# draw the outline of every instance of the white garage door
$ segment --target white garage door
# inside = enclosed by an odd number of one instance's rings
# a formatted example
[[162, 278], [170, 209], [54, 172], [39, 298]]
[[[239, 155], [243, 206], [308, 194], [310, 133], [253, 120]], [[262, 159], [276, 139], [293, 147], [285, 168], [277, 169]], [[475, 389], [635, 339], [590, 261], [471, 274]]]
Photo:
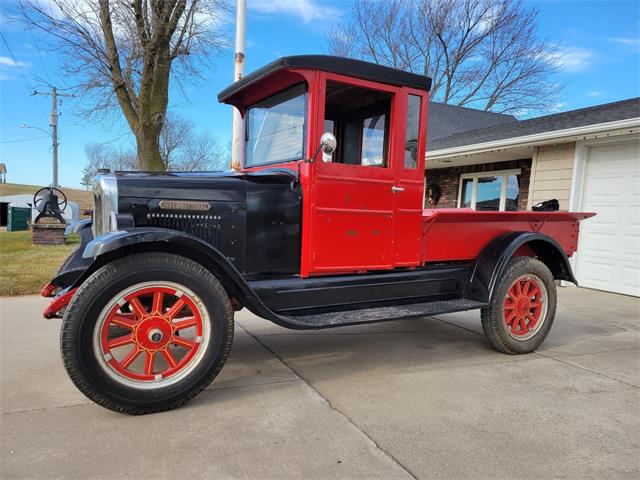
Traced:
[[608, 144], [589, 148], [585, 166], [584, 185], [582, 195], [582, 211], [597, 211], [597, 216], [581, 223], [581, 227], [576, 269], [576, 276], [581, 286], [636, 296], [640, 296], [640, 142], [633, 142]]

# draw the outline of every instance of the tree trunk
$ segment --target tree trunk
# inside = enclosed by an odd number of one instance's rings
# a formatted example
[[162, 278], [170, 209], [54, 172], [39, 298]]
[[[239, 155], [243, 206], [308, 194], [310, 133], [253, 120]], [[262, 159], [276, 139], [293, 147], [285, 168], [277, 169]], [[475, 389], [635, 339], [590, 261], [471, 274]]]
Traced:
[[144, 122], [140, 124], [136, 136], [138, 164], [138, 169], [146, 171], [165, 171], [166, 167], [165, 163], [161, 155], [159, 139], [159, 135], [155, 125]]

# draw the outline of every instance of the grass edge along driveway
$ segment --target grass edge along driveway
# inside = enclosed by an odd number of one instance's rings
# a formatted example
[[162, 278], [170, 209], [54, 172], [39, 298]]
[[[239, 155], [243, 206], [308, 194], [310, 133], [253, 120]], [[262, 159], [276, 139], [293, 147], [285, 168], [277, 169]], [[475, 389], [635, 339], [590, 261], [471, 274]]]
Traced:
[[51, 280], [66, 257], [79, 247], [80, 243], [79, 237], [75, 236], [67, 239], [67, 243], [63, 245], [51, 246], [32, 245], [31, 231], [21, 231], [17, 232], [0, 232], [0, 296], [13, 296], [39, 293], [42, 287]]

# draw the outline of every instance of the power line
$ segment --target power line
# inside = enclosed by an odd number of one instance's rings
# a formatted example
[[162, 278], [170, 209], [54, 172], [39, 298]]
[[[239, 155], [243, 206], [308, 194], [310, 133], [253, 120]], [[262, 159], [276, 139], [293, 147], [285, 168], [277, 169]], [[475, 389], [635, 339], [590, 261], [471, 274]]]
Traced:
[[48, 138], [50, 137], [45, 136], [41, 136], [39, 137], [34, 137], [23, 139], [19, 139], [3, 141], [0, 141], [0, 144], [13, 143], [30, 141]]
[[40, 49], [37, 44], [35, 38], [33, 34], [33, 30], [31, 26], [28, 26], [29, 31], [32, 41], [33, 44], [36, 49], [40, 62], [43, 68], [44, 72], [47, 77], [50, 77], [48, 70], [45, 63], [44, 62], [41, 54]]

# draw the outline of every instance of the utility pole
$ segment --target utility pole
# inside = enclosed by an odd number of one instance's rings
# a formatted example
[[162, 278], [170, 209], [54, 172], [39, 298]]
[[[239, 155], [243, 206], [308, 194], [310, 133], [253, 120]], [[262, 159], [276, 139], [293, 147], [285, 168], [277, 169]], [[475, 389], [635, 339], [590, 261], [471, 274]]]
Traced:
[[[238, 81], [243, 77], [245, 58], [246, 24], [246, 0], [236, 0], [236, 25], [235, 44], [234, 67], [234, 81]], [[232, 138], [232, 151], [231, 168], [238, 171], [242, 166], [243, 144], [243, 133], [244, 129], [243, 120], [237, 108], [233, 107]]]
[[58, 145], [59, 145], [57, 137], [58, 127], [58, 121], [57, 100], [58, 96], [63, 96], [72, 97], [75, 95], [69, 94], [58, 94], [56, 87], [52, 87], [51, 92], [42, 92], [34, 91], [32, 95], [50, 95], [52, 99], [52, 110], [49, 117], [49, 124], [52, 131], [51, 135], [52, 137], [53, 159], [53, 178], [52, 187], [59, 187], [58, 176]]

